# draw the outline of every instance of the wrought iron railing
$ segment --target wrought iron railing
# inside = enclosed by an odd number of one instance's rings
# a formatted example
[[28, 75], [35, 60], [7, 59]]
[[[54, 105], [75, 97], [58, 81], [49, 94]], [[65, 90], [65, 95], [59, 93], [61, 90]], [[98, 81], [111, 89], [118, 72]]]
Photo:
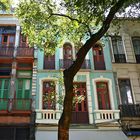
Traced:
[[91, 67], [90, 60], [84, 60], [83, 65], [82, 63], [81, 69], [90, 69]]
[[[65, 69], [69, 68], [73, 63], [73, 60], [69, 59], [60, 59], [59, 64], [60, 64], [60, 68]], [[91, 68], [90, 61], [91, 60], [84, 60], [83, 65], [82, 63], [81, 69], [90, 69]]]
[[114, 54], [115, 63], [126, 63], [126, 59], [125, 54]]
[[0, 50], [0, 57], [13, 57], [14, 49], [14, 47], [1, 47]]
[[13, 111], [31, 111], [32, 108], [31, 107], [32, 100], [30, 99], [12, 99], [0, 98], [0, 111], [10, 111], [8, 110]]
[[139, 55], [135, 55], [136, 61], [138, 63], [140, 63], [140, 53]]
[[55, 60], [45, 60], [44, 63], [44, 69], [49, 69], [47, 70], [51, 69], [55, 69]]
[[130, 104], [128, 105], [119, 105], [120, 112], [120, 116], [123, 117], [140, 117], [140, 104]]
[[30, 48], [26, 47], [27, 48], [23, 47], [18, 47], [17, 50], [17, 56], [20, 57], [33, 57], [34, 55], [34, 48]]

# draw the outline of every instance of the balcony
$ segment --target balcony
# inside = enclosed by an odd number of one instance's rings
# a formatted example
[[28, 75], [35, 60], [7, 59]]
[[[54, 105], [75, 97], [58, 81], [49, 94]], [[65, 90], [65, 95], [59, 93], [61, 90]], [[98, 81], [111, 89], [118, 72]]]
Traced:
[[29, 111], [31, 111], [31, 103], [32, 103], [31, 99], [12, 99], [0, 98], [0, 113], [5, 112], [5, 113], [9, 111], [7, 110], [11, 110], [11, 113], [16, 113], [21, 112], [24, 111], [22, 112], [26, 111], [24, 112]]
[[58, 120], [60, 119], [60, 116], [62, 112], [59, 110], [36, 110], [36, 123], [49, 124], [58, 124]]
[[139, 55], [135, 55], [136, 61], [138, 63], [140, 63], [140, 53]]
[[114, 54], [115, 63], [126, 63], [126, 59], [125, 54]]
[[91, 68], [90, 61], [91, 60], [84, 60], [83, 65], [82, 63], [81, 69], [90, 69]]
[[120, 113], [121, 118], [124, 117], [132, 117], [130, 118], [134, 117], [132, 118], [140, 117], [140, 104], [130, 104], [128, 105], [119, 105]]
[[13, 47], [0, 47], [0, 57], [6, 57], [10, 58], [13, 57], [14, 49]]
[[119, 116], [120, 111], [118, 110], [95, 110], [94, 113], [95, 123], [100, 123], [105, 122], [116, 121], [120, 118], [120, 114]]
[[73, 63], [73, 60], [69, 59], [64, 59], [66, 60], [63, 59], [60, 59], [59, 61], [61, 70], [62, 69], [66, 69], [70, 67]]
[[46, 69], [50, 70], [55, 69], [55, 60], [45, 60], [44, 63], [44, 69]]
[[18, 47], [17, 50], [17, 57], [34, 57], [34, 48], [28, 48], [22, 47]]
[[[62, 69], [66, 69], [70, 67], [73, 63], [73, 60], [69, 59], [65, 59], [64, 61], [64, 59], [60, 59], [59, 63], [60, 61], [60, 68]], [[91, 68], [90, 64], [90, 60], [84, 60], [83, 65], [82, 63], [81, 69], [90, 69]]]

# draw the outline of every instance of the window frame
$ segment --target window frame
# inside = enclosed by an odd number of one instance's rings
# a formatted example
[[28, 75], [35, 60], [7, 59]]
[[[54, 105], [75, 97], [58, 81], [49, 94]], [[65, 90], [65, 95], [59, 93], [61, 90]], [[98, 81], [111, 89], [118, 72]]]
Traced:
[[[125, 46], [123, 41], [123, 37], [121, 36], [110, 36], [111, 46], [111, 47], [113, 54], [113, 61], [116, 63], [127, 63], [127, 57], [125, 49]], [[120, 53], [118, 49], [117, 48], [118, 48], [118, 40], [122, 41], [121, 42], [121, 47], [122, 45], [121, 51], [123, 51], [123, 53]], [[115, 46], [117, 47], [114, 47], [114, 45], [113, 40], [115, 42]], [[116, 51], [116, 49], [117, 50], [117, 54]]]
[[[30, 99], [31, 98], [32, 84], [32, 79], [30, 78], [18, 78], [16, 81], [16, 98], [19, 99]], [[30, 83], [29, 89], [26, 89], [26, 83], [29, 79]], [[22, 88], [19, 89], [19, 80], [23, 81], [22, 82]], [[27, 98], [25, 92], [25, 91], [28, 90], [29, 94]], [[21, 97], [17, 97], [19, 96], [18, 93], [19, 95], [19, 90], [21, 90]]]
[[[139, 47], [140, 47], [140, 36], [132, 36], [131, 39], [132, 44], [133, 48], [134, 56], [135, 54], [135, 59], [136, 63], [140, 63], [140, 59], [139, 61], [140, 55], [140, 49], [139, 50], [139, 54], [137, 54], [136, 54], [135, 49], [134, 45], [135, 47], [134, 42], [134, 40], [139, 40]], [[137, 56], [137, 55], [138, 55], [138, 59]]]
[[[120, 100], [121, 100], [121, 104], [127, 104], [128, 105], [128, 104], [134, 104], [135, 102], [134, 102], [133, 90], [132, 90], [132, 84], [131, 84], [131, 80], [129, 78], [118, 78], [118, 87], [119, 87]], [[131, 98], [132, 98], [132, 103], [130, 103], [128, 102], [128, 97], [127, 97], [127, 103], [124, 103], [122, 102], [122, 96], [121, 96], [120, 85], [119, 84], [121, 84], [119, 83], [119, 80], [129, 80], [128, 82], [129, 82], [130, 87], [129, 87], [131, 91]], [[125, 94], [126, 94], [126, 93]], [[127, 96], [127, 95], [126, 95]]]
[[[96, 84], [97, 100], [98, 102], [98, 109], [101, 110], [111, 110], [111, 102], [109, 90], [109, 86], [107, 81], [97, 81]], [[108, 93], [104, 95], [106, 96], [100, 96], [98, 92], [99, 91], [103, 90], [100, 88], [99, 90], [97, 86], [99, 85], [97, 84], [101, 84], [101, 83], [105, 84], [107, 88], [106, 87], [107, 92]], [[102, 105], [101, 109], [99, 105], [100, 103], [99, 102], [99, 98], [101, 98], [101, 107]], [[107, 102], [104, 101], [107, 96], [108, 106], [107, 108]], [[103, 94], [103, 93], [102, 92], [102, 94]], [[102, 99], [102, 97], [103, 97], [103, 98]]]

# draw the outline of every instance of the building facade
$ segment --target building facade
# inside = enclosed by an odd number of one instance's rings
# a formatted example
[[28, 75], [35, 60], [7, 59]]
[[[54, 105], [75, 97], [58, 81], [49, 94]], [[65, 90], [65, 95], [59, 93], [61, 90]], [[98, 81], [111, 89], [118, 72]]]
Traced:
[[29, 48], [26, 37], [22, 35], [20, 26], [18, 20], [14, 17], [12, 13], [8, 14], [4, 13], [1, 13], [0, 18], [0, 139], [3, 140], [30, 140], [35, 138], [34, 133], [35, 117], [32, 105], [34, 96], [33, 81], [35, 79], [34, 74], [35, 76], [34, 68], [35, 70], [34, 61], [35, 61], [34, 56], [34, 48]]
[[[65, 42], [61, 48], [56, 48], [55, 55], [45, 55], [43, 51], [38, 50], [34, 48], [29, 48], [27, 37], [22, 35], [21, 28], [18, 19], [12, 14], [6, 14], [4, 13], [0, 15], [0, 140], [34, 140], [36, 137], [36, 140], [57, 140], [57, 125], [63, 109], [62, 101], [65, 91], [62, 80], [63, 80], [63, 70], [70, 66], [76, 58], [77, 49], [71, 42]], [[139, 47], [140, 42], [139, 38], [140, 34], [139, 27], [139, 23], [134, 23], [126, 20], [126, 25], [122, 25], [119, 36], [114, 36], [114, 27], [109, 30], [111, 37], [105, 37], [92, 48], [89, 51], [79, 71], [74, 78], [74, 85], [75, 101], [80, 100], [82, 101], [74, 103], [72, 114], [72, 119], [70, 129], [70, 139], [76, 139], [85, 140], [88, 136], [88, 140], [92, 140], [93, 137], [99, 140], [107, 139], [122, 140], [127, 140], [127, 138], [121, 130], [121, 127], [127, 135], [132, 135], [132, 134], [138, 138], [139, 125], [140, 99], [139, 95], [140, 83], [139, 79], [140, 77], [140, 51]], [[132, 125], [132, 119], [135, 119], [134, 123]], [[133, 129], [129, 127], [133, 125]], [[134, 137], [130, 136], [130, 139]]]
[[115, 27], [110, 28], [109, 34], [112, 35], [109, 37], [111, 50], [112, 58], [112, 65], [115, 79], [118, 93], [119, 104], [121, 116], [121, 121], [122, 127], [127, 135], [128, 135], [130, 139], [140, 139], [140, 87], [140, 21], [137, 19], [129, 19], [121, 20], [120, 18], [119, 22], [120, 24], [118, 32], [120, 32], [116, 35], [114, 34], [115, 30], [114, 31]]
[[[80, 97], [82, 95], [85, 99], [80, 102], [75, 104], [73, 108], [71, 125], [70, 130], [71, 135], [72, 139], [74, 131], [78, 131], [74, 136], [75, 139], [79, 137], [81, 140], [85, 138], [80, 136], [83, 133], [90, 131], [89, 140], [93, 138], [93, 135], [96, 135], [97, 132], [103, 132], [103, 137], [107, 135], [106, 133], [110, 133], [114, 132], [114, 137], [118, 139], [126, 139], [125, 135], [120, 131], [118, 120], [119, 120], [118, 98], [116, 90], [114, 75], [112, 68], [112, 64], [111, 59], [109, 43], [107, 38], [105, 38], [100, 42], [103, 42], [104, 46], [100, 43], [98, 43], [88, 52], [79, 72], [78, 72], [74, 78], [74, 91], [76, 98]], [[37, 140], [41, 138], [44, 140], [47, 138], [50, 139], [57, 139], [57, 127], [58, 121], [61, 115], [63, 106], [59, 102], [60, 97], [64, 95], [64, 87], [61, 81], [63, 77], [62, 73], [64, 69], [68, 68], [72, 64], [76, 57], [77, 48], [69, 42], [65, 42], [62, 48], [56, 48], [56, 52], [53, 56], [45, 55], [43, 51], [38, 51], [37, 77], [37, 81], [36, 106], [36, 136]], [[101, 138], [95, 137], [98, 139], [103, 139]]]

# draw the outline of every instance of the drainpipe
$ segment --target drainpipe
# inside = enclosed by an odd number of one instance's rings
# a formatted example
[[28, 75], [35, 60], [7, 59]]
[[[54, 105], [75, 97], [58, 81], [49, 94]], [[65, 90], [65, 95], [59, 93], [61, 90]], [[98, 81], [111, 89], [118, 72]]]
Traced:
[[14, 59], [12, 63], [11, 79], [10, 85], [10, 89], [9, 102], [8, 111], [11, 112], [12, 110], [13, 99], [16, 97], [16, 70], [17, 64], [16, 60], [17, 48], [19, 45], [20, 30], [20, 26], [18, 25], [17, 24], [16, 29], [15, 41], [14, 52], [13, 57]]

